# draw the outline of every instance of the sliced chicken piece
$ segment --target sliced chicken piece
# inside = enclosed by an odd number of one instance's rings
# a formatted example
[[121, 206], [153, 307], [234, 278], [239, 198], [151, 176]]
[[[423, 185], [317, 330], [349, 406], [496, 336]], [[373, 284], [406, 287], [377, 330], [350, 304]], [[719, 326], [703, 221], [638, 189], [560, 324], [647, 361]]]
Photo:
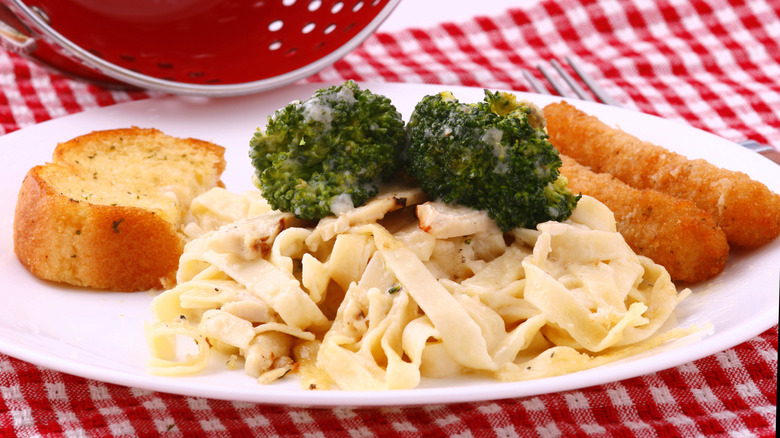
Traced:
[[435, 201], [417, 205], [416, 210], [420, 228], [435, 237], [441, 239], [491, 232], [501, 232], [498, 227], [485, 211], [477, 210], [468, 207]]
[[245, 358], [245, 373], [251, 376], [257, 377], [273, 368], [275, 363], [280, 364], [277, 360], [282, 357], [290, 357], [293, 341], [293, 337], [285, 333], [271, 331], [258, 334], [244, 352]]
[[240, 220], [222, 227], [212, 233], [208, 238], [207, 248], [218, 253], [232, 253], [240, 255], [245, 260], [252, 260], [263, 257], [269, 251], [274, 240], [281, 231], [289, 227], [304, 223], [291, 213], [275, 212], [276, 211]]
[[422, 190], [416, 187], [396, 186], [389, 186], [381, 191], [377, 196], [363, 206], [349, 210], [336, 217], [329, 217], [321, 219], [311, 236], [307, 239], [306, 244], [314, 250], [320, 243], [328, 241], [336, 235], [344, 232], [350, 227], [362, 224], [372, 223], [381, 219], [388, 213], [423, 202], [427, 199]]

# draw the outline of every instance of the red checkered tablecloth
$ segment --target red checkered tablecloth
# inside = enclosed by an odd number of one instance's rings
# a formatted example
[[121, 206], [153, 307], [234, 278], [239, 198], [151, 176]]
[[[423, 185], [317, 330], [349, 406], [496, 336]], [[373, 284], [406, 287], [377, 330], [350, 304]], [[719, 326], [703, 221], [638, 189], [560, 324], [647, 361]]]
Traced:
[[[417, 407], [312, 409], [195, 398], [124, 387], [56, 372], [0, 354], [0, 436], [43, 437], [130, 436], [476, 436], [542, 436], [643, 436], [776, 436], [778, 326], [748, 341], [709, 357], [665, 371], [595, 387], [517, 399]], [[538, 63], [573, 55], [582, 61], [601, 86], [625, 105], [670, 119], [676, 119], [734, 141], [749, 138], [780, 146], [780, 3], [776, 0], [691, 0], [657, 1], [635, 0], [543, 0], [533, 6], [512, 9], [503, 14], [429, 28], [377, 33], [339, 62], [306, 80], [312, 82], [370, 81], [436, 83], [519, 90], [531, 90], [519, 70], [533, 70]], [[53, 118], [133, 100], [154, 98], [155, 93], [108, 90], [53, 74], [12, 53], [0, 50], [0, 135]]]

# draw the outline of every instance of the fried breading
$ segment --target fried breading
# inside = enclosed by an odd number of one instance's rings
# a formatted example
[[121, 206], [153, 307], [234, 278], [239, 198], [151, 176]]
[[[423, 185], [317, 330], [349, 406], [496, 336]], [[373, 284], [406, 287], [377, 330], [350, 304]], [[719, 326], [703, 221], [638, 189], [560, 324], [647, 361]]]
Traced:
[[597, 172], [609, 173], [632, 187], [640, 189], [654, 189], [672, 196], [690, 200], [700, 208], [710, 213], [725, 233], [731, 245], [746, 248], [756, 248], [776, 238], [780, 232], [780, 195], [772, 192], [764, 184], [752, 180], [747, 174], [720, 168], [700, 159], [692, 160], [608, 125], [565, 102], [549, 104], [544, 109], [550, 141], [562, 153], [566, 154]]
[[690, 201], [673, 197], [651, 189], [635, 189], [606, 173], [596, 173], [567, 156], [562, 155], [563, 165], [560, 170], [568, 180], [568, 185], [572, 192], [589, 195], [599, 200], [612, 210], [615, 216], [617, 229], [636, 253], [643, 255], [664, 266], [674, 281], [696, 282], [706, 280], [717, 275], [724, 269], [729, 251], [726, 235], [717, 225], [711, 215], [697, 207]]

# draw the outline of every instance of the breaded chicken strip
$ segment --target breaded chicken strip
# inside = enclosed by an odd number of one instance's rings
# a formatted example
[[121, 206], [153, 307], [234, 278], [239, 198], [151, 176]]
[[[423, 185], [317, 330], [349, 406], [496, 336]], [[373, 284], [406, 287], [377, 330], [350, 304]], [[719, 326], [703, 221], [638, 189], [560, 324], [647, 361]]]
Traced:
[[549, 104], [544, 109], [550, 141], [562, 153], [566, 154], [597, 172], [609, 173], [632, 187], [643, 189], [654, 189], [672, 196], [690, 200], [700, 208], [710, 213], [725, 233], [731, 245], [747, 248], [756, 248], [776, 238], [780, 232], [780, 195], [773, 193], [764, 184], [751, 180], [746, 174], [719, 168], [701, 159], [691, 160], [657, 145], [643, 141], [623, 131], [611, 127], [565, 102]]
[[617, 229], [634, 251], [649, 258], [665, 267], [674, 281], [696, 282], [706, 280], [719, 274], [725, 266], [729, 250], [725, 233], [718, 227], [710, 214], [698, 208], [690, 201], [673, 197], [651, 189], [635, 189], [606, 173], [595, 173], [566, 155], [561, 155], [563, 162], [560, 172], [568, 179], [568, 186], [573, 192], [589, 195], [599, 200], [612, 210], [615, 215]]

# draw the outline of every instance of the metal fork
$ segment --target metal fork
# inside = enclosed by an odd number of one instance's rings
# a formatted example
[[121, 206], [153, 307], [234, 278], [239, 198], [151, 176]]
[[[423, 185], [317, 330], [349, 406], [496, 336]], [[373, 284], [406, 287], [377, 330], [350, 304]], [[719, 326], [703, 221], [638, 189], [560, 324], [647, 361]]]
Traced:
[[[613, 106], [623, 106], [600, 87], [594, 79], [572, 58], [567, 56], [566, 61], [596, 99], [591, 96], [580, 84], [575, 78], [571, 76], [557, 60], [551, 60], [550, 64], [558, 75], [556, 76], [545, 65], [538, 65], [537, 68], [557, 94], [563, 97], [575, 97], [582, 100], [598, 102]], [[780, 165], [780, 152], [771, 146], [762, 144], [754, 140], [744, 140], [737, 143], [746, 148], [762, 155]], [[522, 73], [535, 92], [543, 94], [553, 94], [547, 87], [527, 70], [522, 70]]]

